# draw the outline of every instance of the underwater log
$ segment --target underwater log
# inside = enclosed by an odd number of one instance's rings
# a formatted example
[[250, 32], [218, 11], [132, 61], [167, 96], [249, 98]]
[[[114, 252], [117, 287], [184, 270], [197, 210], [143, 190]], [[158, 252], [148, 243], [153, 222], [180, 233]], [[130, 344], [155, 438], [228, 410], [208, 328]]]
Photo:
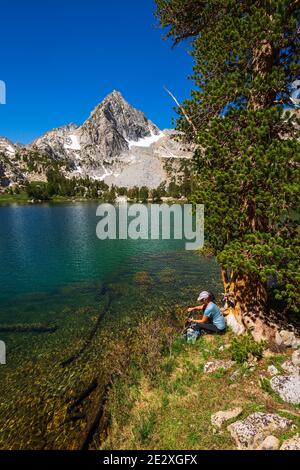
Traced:
[[69, 365], [79, 358], [82, 353], [84, 352], [91, 342], [99, 327], [110, 305], [111, 299], [109, 294], [106, 294], [103, 305], [95, 325], [92, 329], [87, 338], [85, 341], [84, 345], [78, 350], [70, 357], [65, 360], [61, 363], [61, 366], [64, 367]]

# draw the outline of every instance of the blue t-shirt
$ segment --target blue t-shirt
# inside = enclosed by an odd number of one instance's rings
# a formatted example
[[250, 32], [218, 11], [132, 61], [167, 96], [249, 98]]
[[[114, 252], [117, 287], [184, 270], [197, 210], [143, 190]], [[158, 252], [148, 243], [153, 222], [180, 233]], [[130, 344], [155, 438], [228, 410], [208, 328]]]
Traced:
[[225, 328], [225, 320], [219, 309], [217, 305], [212, 302], [210, 302], [205, 309], [203, 313], [204, 315], [208, 317], [211, 322], [220, 330], [226, 329]]

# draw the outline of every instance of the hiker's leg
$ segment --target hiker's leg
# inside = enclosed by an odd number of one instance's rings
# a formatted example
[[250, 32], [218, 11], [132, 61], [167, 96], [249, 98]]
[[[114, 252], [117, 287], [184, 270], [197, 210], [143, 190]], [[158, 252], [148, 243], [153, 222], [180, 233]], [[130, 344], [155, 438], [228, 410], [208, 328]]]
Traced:
[[200, 332], [202, 328], [202, 325], [198, 323], [192, 323], [191, 326], [191, 328], [198, 332]]
[[200, 329], [212, 332], [216, 332], [216, 333], [220, 331], [214, 324], [210, 323], [202, 323], [200, 324], [199, 325]]

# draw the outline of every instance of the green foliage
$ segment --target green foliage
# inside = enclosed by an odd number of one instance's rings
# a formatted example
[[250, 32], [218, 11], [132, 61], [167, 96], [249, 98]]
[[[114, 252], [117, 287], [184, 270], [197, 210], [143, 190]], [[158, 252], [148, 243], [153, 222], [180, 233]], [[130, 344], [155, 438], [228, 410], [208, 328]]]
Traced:
[[27, 193], [30, 198], [43, 201], [48, 200], [56, 196], [67, 197], [81, 197], [95, 199], [103, 199], [114, 202], [116, 195], [114, 186], [109, 191], [109, 187], [102, 181], [91, 180], [90, 178], [66, 178], [55, 165], [47, 171], [47, 182], [34, 182], [28, 183], [25, 187]]
[[262, 342], [256, 342], [253, 338], [251, 334], [249, 334], [242, 336], [234, 338], [231, 343], [230, 352], [233, 360], [242, 365], [246, 361], [247, 361], [250, 355], [255, 356], [258, 360], [262, 358], [265, 347], [265, 343], [261, 341]]
[[128, 190], [127, 195], [130, 200], [137, 201], [139, 200], [139, 188], [136, 186]]
[[141, 413], [140, 422], [138, 427], [137, 430], [138, 437], [141, 441], [143, 443], [148, 440], [148, 439], [153, 432], [154, 431], [155, 423], [155, 416], [154, 412], [149, 412], [151, 413]]
[[[266, 374], [267, 363], [261, 361], [259, 369], [252, 371], [245, 367], [240, 367], [238, 386], [230, 387], [231, 381], [231, 374], [221, 369], [212, 374], [204, 374], [199, 366], [205, 364], [206, 359], [201, 352], [209, 348], [209, 358], [218, 356], [221, 341], [224, 344], [225, 337], [211, 336], [204, 337], [192, 348], [172, 348], [172, 356], [175, 361], [175, 366], [168, 376], [161, 373], [161, 380], [155, 383], [149, 383], [146, 370], [139, 379], [133, 400], [132, 385], [117, 395], [113, 395], [115, 401], [112, 408], [112, 404], [109, 400], [111, 414], [111, 426], [108, 432], [108, 439], [105, 443], [105, 449], [151, 449], [155, 448], [166, 449], [234, 449], [236, 444], [225, 427], [221, 433], [214, 433], [209, 425], [211, 415], [222, 409], [228, 409], [232, 407], [232, 403], [239, 403], [243, 410], [243, 418], [255, 412], [271, 410], [282, 415], [282, 402], [275, 393], [271, 391], [270, 382], [267, 378], [260, 381], [260, 374]], [[294, 405], [285, 403], [285, 414], [299, 427], [295, 416]], [[259, 386], [253, 388], [253, 383], [257, 381], [268, 394], [262, 393]], [[229, 359], [228, 350], [224, 349], [222, 353], [224, 359]], [[169, 362], [169, 357], [162, 356], [160, 360], [164, 362]], [[126, 420], [124, 424], [121, 415], [124, 409]], [[174, 341], [178, 347], [179, 342], [178, 338]], [[126, 410], [127, 405], [130, 409], [129, 414]], [[294, 427], [291, 433], [296, 434]], [[229, 338], [226, 334], [226, 343]]]
[[116, 194], [116, 189], [113, 184], [110, 190], [104, 193], [104, 197], [107, 202], [114, 203], [116, 199], [117, 193]]
[[184, 114], [180, 108], [177, 129], [183, 131], [185, 140], [195, 143], [197, 147], [194, 158], [194, 178], [191, 202], [205, 204], [206, 241], [222, 265], [241, 275], [255, 274], [263, 284], [272, 279], [277, 288], [276, 297], [284, 301], [287, 308], [299, 312], [300, 301], [299, 282], [299, 217], [300, 169], [299, 114], [293, 110], [290, 99], [291, 83], [299, 77], [300, 67], [299, 3], [286, 0], [251, 1], [223, 0], [156, 0], [158, 17], [162, 26], [168, 28], [168, 35], [176, 43], [185, 38], [192, 38], [192, 53], [195, 61], [193, 78], [195, 86], [190, 99], [183, 104]]
[[125, 187], [118, 187], [118, 195], [121, 196], [127, 196], [128, 192], [128, 189]]
[[47, 201], [50, 199], [50, 195], [48, 187], [46, 183], [38, 182], [30, 182], [26, 187], [26, 191], [28, 195], [28, 197], [37, 200], [43, 201]]
[[144, 186], [140, 188], [139, 193], [139, 198], [142, 202], [146, 202], [149, 196], [149, 191], [147, 187]]
[[226, 369], [222, 368], [220, 368], [212, 374], [213, 378], [218, 379], [220, 379], [226, 376], [227, 372]]
[[262, 390], [263, 390], [271, 395], [274, 393], [272, 388], [270, 384], [270, 381], [265, 377], [261, 377], [259, 383]]
[[161, 193], [159, 189], [153, 189], [151, 193], [152, 200], [155, 204], [156, 203], [161, 201]]
[[168, 195], [171, 197], [175, 198], [179, 198], [181, 195], [181, 189], [179, 185], [174, 181], [171, 181], [168, 187]]

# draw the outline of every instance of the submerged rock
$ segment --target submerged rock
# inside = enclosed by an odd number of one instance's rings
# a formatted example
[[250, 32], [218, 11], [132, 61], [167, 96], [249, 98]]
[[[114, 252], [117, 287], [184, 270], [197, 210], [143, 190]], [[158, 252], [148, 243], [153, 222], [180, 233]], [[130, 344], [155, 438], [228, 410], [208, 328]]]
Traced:
[[293, 404], [300, 404], [300, 375], [294, 375], [286, 376], [280, 375], [272, 378], [270, 382], [272, 388], [275, 392], [279, 394], [280, 398], [286, 402]]
[[225, 411], [220, 411], [216, 413], [211, 416], [211, 422], [214, 427], [219, 428], [227, 421], [231, 419], [239, 417], [242, 413], [243, 409], [240, 407], [229, 410]]
[[246, 419], [238, 421], [228, 426], [227, 428], [236, 443], [239, 450], [250, 450], [257, 449], [263, 442], [270, 433], [279, 430], [285, 430], [292, 426], [292, 421], [275, 414], [272, 414], [260, 412], [256, 412], [247, 417]]
[[134, 276], [134, 281], [136, 284], [143, 285], [150, 285], [154, 282], [153, 281], [149, 273], [145, 271], [146, 272], [137, 272]]
[[294, 437], [285, 441], [284, 442], [281, 447], [280, 450], [300, 450], [300, 437], [298, 436], [294, 436]]
[[204, 366], [204, 373], [211, 373], [216, 371], [220, 369], [228, 370], [234, 366], [235, 364], [235, 362], [230, 360], [226, 361], [227, 360], [216, 360], [218, 359], [211, 361], [207, 362]]

